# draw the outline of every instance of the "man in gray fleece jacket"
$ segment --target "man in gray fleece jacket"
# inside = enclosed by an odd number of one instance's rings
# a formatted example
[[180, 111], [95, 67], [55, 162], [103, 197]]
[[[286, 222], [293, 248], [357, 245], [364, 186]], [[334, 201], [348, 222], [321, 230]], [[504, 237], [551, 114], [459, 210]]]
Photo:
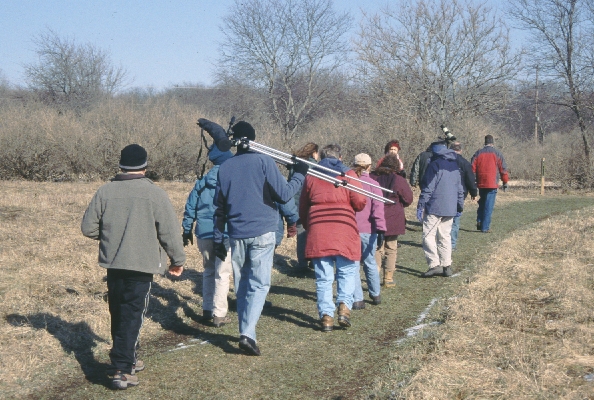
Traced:
[[181, 275], [186, 260], [176, 214], [166, 192], [145, 177], [147, 154], [144, 148], [136, 144], [132, 144], [122, 149], [119, 167], [123, 172], [98, 189], [85, 212], [81, 225], [82, 235], [99, 241], [99, 265], [107, 269], [108, 302], [111, 319], [112, 348], [110, 352], [111, 365], [108, 369], [114, 390], [138, 385], [138, 379], [135, 373], [144, 369], [144, 363], [136, 358], [139, 334], [147, 308], [153, 274], [164, 274], [167, 269], [167, 257], [170, 261], [169, 272], [175, 276]]

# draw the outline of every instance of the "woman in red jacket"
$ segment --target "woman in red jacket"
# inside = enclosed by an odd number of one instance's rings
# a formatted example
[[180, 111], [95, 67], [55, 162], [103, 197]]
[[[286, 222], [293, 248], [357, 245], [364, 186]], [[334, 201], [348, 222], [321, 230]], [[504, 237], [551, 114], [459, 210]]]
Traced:
[[394, 287], [393, 275], [396, 268], [397, 254], [397, 240], [399, 235], [405, 234], [405, 228], [406, 222], [404, 208], [409, 206], [413, 200], [413, 195], [412, 190], [405, 178], [399, 175], [400, 167], [400, 161], [395, 154], [388, 154], [383, 160], [378, 168], [370, 174], [370, 177], [375, 180], [383, 187], [392, 191], [393, 193], [384, 192], [384, 197], [394, 200], [396, 204], [384, 204], [384, 215], [386, 223], [385, 239], [383, 244], [376, 252], [376, 261], [379, 268], [384, 270], [384, 284], [386, 288]]
[[[360, 239], [355, 214], [364, 208], [367, 200], [365, 196], [341, 187], [336, 187], [331, 183], [308, 175], [305, 180], [299, 202], [300, 219], [307, 232], [307, 239], [305, 252], [306, 258], [311, 259], [316, 275], [317, 304], [323, 332], [331, 332], [334, 324], [334, 313], [336, 306], [333, 301], [334, 266], [336, 267], [338, 318], [339, 325], [346, 327], [351, 326], [350, 320], [355, 282], [358, 278], [359, 264], [361, 253]], [[356, 178], [356, 174], [341, 162], [341, 150], [339, 145], [328, 145], [322, 149], [320, 165]], [[360, 188], [362, 184], [352, 179], [349, 183]]]

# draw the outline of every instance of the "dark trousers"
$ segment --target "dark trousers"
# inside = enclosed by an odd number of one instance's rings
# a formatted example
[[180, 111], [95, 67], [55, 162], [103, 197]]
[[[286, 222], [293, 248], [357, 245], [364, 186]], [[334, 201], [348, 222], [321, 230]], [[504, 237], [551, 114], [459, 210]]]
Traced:
[[149, 294], [152, 282], [152, 274], [149, 281], [147, 275], [122, 274], [109, 270], [107, 280], [109, 309], [111, 317], [111, 325], [112, 347], [110, 354], [111, 365], [108, 372], [113, 373], [118, 370], [130, 374], [133, 366], [136, 362], [136, 351], [138, 344], [140, 330], [143, 324], [149, 300]]

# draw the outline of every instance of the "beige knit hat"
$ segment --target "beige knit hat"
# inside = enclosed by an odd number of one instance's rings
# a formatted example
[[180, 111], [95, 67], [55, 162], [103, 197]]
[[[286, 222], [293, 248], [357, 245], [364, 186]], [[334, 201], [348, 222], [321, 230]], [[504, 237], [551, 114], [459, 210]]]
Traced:
[[373, 164], [372, 163], [371, 158], [368, 154], [364, 153], [360, 153], [355, 156], [355, 159], [354, 164], [364, 166]]

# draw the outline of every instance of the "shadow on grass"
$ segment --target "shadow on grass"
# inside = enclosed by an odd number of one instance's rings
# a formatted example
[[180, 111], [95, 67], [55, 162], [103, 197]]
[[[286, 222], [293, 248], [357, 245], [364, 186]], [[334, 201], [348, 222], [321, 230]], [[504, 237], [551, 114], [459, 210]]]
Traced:
[[291, 296], [313, 301], [317, 301], [317, 297], [315, 292], [306, 290], [300, 288], [284, 286], [272, 285], [269, 291], [270, 294], [277, 294]]
[[272, 307], [263, 309], [262, 314], [276, 319], [280, 321], [287, 322], [300, 327], [307, 328], [318, 328], [318, 324], [319, 320], [309, 315], [296, 310], [273, 305]]
[[399, 240], [398, 243], [404, 245], [406, 245], [412, 247], [422, 248], [422, 245], [423, 244], [408, 240]]
[[397, 265], [396, 268], [395, 272], [405, 274], [407, 274], [419, 277], [424, 273], [415, 269], [404, 267], [400, 265]]
[[203, 331], [187, 324], [176, 313], [177, 308], [181, 308], [185, 315], [193, 321], [198, 323], [202, 323], [202, 316], [196, 313], [188, 304], [189, 297], [179, 295], [179, 293], [172, 289], [168, 289], [161, 286], [157, 283], [153, 282], [151, 290], [152, 299], [149, 302], [147, 313], [147, 317], [149, 317], [155, 322], [161, 325], [163, 329], [177, 334], [186, 335], [198, 335], [203, 333]]
[[300, 278], [315, 278], [315, 274], [312, 268], [303, 267], [299, 267], [296, 259], [275, 253], [274, 258], [274, 267], [281, 273], [289, 277]]
[[56, 316], [46, 313], [39, 313], [27, 316], [16, 314], [11, 314], [6, 316], [7, 322], [14, 326], [29, 326], [39, 330], [45, 330], [57, 339], [66, 353], [73, 354], [80, 365], [86, 379], [91, 383], [108, 387], [109, 382], [106, 378], [106, 371], [108, 364], [97, 361], [94, 356], [92, 348], [96, 347], [96, 342], [109, 343], [109, 342], [95, 334], [91, 329], [86, 322], [70, 323]]

